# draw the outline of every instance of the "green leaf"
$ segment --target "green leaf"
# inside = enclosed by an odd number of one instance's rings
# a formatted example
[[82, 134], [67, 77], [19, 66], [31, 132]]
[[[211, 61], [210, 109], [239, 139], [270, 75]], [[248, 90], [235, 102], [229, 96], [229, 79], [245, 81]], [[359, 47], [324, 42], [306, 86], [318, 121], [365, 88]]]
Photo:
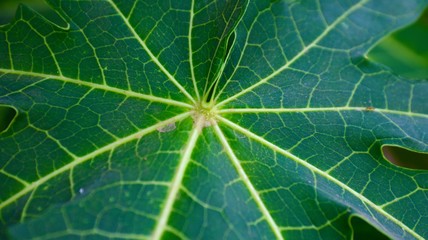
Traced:
[[392, 71], [405, 77], [415, 79], [428, 78], [428, 47], [426, 44], [426, 39], [428, 39], [428, 8], [422, 15], [418, 21], [407, 27], [391, 34], [380, 41], [367, 55], [368, 58], [375, 61], [390, 67]]
[[383, 159], [382, 146], [398, 146], [417, 152], [428, 152], [428, 80], [413, 81], [392, 74], [388, 69], [370, 62], [364, 56], [377, 41], [394, 30], [414, 21], [428, 4], [428, 0], [276, 1], [137, 1], [102, 0], [95, 1], [47, 0], [57, 14], [48, 18], [20, 5], [14, 20], [0, 29], [0, 105], [13, 107], [18, 114], [0, 138], [0, 239], [103, 239], [107, 238], [124, 239], [349, 239], [372, 228], [352, 226], [351, 219], [358, 217], [389, 237], [397, 239], [428, 239], [428, 171], [399, 167]]

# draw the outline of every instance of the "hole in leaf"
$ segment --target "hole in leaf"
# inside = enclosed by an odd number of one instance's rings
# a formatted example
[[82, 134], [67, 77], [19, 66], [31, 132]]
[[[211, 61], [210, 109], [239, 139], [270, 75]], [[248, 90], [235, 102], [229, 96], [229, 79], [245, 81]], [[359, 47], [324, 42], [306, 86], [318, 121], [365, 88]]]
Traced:
[[49, 22], [63, 29], [67, 29], [69, 27], [68, 24], [61, 15], [61, 14], [53, 10], [46, 1], [42, 0], [0, 0], [0, 26], [10, 23], [18, 13], [17, 14], [17, 9], [23, 6], [29, 8], [36, 13]]
[[374, 227], [361, 218], [354, 215], [351, 219], [351, 224], [353, 231], [353, 239], [356, 240], [376, 239], [377, 240], [386, 240], [391, 239], [385, 235]]
[[1, 133], [7, 129], [8, 129], [13, 120], [16, 115], [16, 111], [13, 108], [5, 106], [0, 106], [0, 133]]
[[426, 44], [428, 40], [428, 9], [426, 9], [420, 18], [414, 23], [407, 27], [393, 33], [380, 41], [367, 55], [368, 58], [373, 61], [389, 67], [392, 71], [401, 76], [413, 79], [423, 79], [428, 78], [428, 44]]
[[383, 154], [386, 159], [393, 164], [402, 167], [419, 170], [428, 170], [428, 153], [421, 153], [409, 150], [401, 147], [395, 146], [383, 146], [382, 149]]
[[0, 25], [3, 25], [8, 23], [12, 20], [15, 15], [16, 10], [19, 4], [23, 4], [35, 10], [42, 12], [50, 8], [49, 7], [43, 0], [1, 0], [0, 3]]

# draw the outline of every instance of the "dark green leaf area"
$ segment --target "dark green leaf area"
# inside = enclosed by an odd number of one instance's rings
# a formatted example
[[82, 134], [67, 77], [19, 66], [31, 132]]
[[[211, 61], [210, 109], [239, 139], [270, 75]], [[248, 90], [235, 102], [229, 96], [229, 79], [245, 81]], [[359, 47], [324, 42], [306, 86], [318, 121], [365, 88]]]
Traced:
[[351, 224], [353, 231], [353, 239], [357, 240], [370, 239], [384, 240], [388, 240], [389, 238], [369, 224], [362, 219], [354, 215], [351, 219]]
[[[247, 89], [233, 97], [226, 100], [226, 108], [308, 108], [331, 107], [372, 107], [400, 111], [407, 111], [415, 113], [428, 113], [428, 107], [424, 100], [428, 88], [428, 84], [424, 81], [416, 82], [399, 78], [372, 64], [366, 63], [362, 69], [353, 64], [348, 54], [318, 49], [309, 52], [295, 63], [285, 70], [274, 74], [267, 78], [258, 81], [269, 81], [253, 89], [247, 88], [248, 81], [237, 81], [240, 89]], [[242, 74], [247, 75], [251, 74], [247, 68]], [[245, 76], [238, 76], [237, 79], [241, 79]]]
[[[363, 111], [359, 112], [351, 111], [333, 112], [320, 112], [269, 114], [254, 114], [231, 115], [230, 119], [269, 142], [289, 152], [298, 159], [307, 159], [304, 161], [346, 184], [352, 190], [362, 194], [372, 201], [393, 214], [401, 209], [416, 209], [411, 213], [423, 218], [426, 214], [413, 204], [419, 201], [426, 201], [425, 186], [416, 181], [417, 172], [404, 170], [389, 163], [382, 158], [381, 145], [394, 143], [424, 151], [427, 151], [426, 144], [421, 144], [425, 135], [422, 129], [427, 127], [425, 119], [411, 118], [403, 116], [379, 114], [379, 113]], [[400, 213], [393, 216], [401, 221], [408, 222], [415, 228], [421, 228], [419, 223], [408, 220]], [[305, 135], [297, 136], [289, 129], [299, 129], [299, 133]], [[345, 201], [344, 205], [352, 204], [353, 201]], [[332, 198], [340, 192], [330, 193]], [[302, 140], [293, 142], [292, 139], [300, 139]]]
[[[167, 71], [174, 73], [174, 77], [191, 93], [195, 92], [198, 99], [200, 94], [208, 95], [209, 86], [214, 86], [214, 82], [221, 72], [221, 67], [225, 62], [227, 55], [227, 40], [237, 24], [246, 6], [246, 1], [237, 1], [232, 4], [226, 4], [226, 2], [215, 2], [211, 3], [201, 2], [192, 3], [187, 2], [178, 4], [173, 2], [147, 3], [139, 1], [132, 5], [116, 1], [116, 6], [121, 12], [122, 17], [129, 19], [129, 26], [133, 28], [134, 32], [154, 56], [160, 61]], [[190, 85], [193, 79], [194, 85]], [[199, 89], [194, 89], [195, 85]]]
[[[158, 1], [135, 1], [135, 3], [120, 1], [113, 1], [124, 17], [129, 18], [129, 23], [139, 37], [147, 46], [169, 72], [173, 73], [176, 78], [190, 93], [194, 93], [195, 90], [192, 82], [189, 63], [189, 28], [191, 5], [190, 1]], [[152, 81], [153, 77], [149, 77], [147, 81], [155, 86]], [[135, 52], [137, 57], [140, 54]], [[146, 69], [150, 71], [151, 67]], [[140, 49], [141, 47], [135, 48]]]
[[[335, 173], [325, 172], [302, 160], [297, 156], [287, 151], [276, 152], [271, 150], [276, 146], [264, 141], [260, 142], [256, 136], [251, 135], [250, 139], [244, 135], [250, 135], [244, 131], [235, 132], [224, 129], [228, 134], [229, 139], [249, 178], [259, 192], [261, 197], [268, 207], [279, 228], [284, 230], [283, 234], [287, 236], [305, 239], [309, 237], [320, 239], [326, 238], [350, 238], [342, 232], [337, 232], [335, 228], [349, 229], [349, 218], [352, 211], [360, 214], [372, 224], [394, 237], [406, 236], [410, 237], [407, 232], [403, 231], [395, 219], [389, 215], [391, 209], [399, 210], [402, 206], [397, 205], [394, 198], [389, 200], [393, 201], [384, 205], [389, 211], [380, 207], [369, 200], [360, 197], [360, 193], [348, 186], [352, 185], [350, 180], [343, 179]], [[411, 182], [406, 175], [396, 173], [392, 184], [402, 186]], [[420, 199], [419, 192], [408, 191], [412, 193], [403, 196], [402, 201], [396, 201], [402, 204], [410, 206], [411, 199]], [[380, 188], [367, 190], [375, 195], [382, 195]], [[255, 161], [250, 159], [259, 159], [257, 154], [263, 155], [263, 161]], [[386, 171], [371, 174], [385, 176]], [[385, 180], [381, 180], [380, 183], [372, 182], [371, 185], [384, 184]], [[348, 168], [347, 175], [354, 175], [355, 166], [351, 173]], [[403, 221], [402, 216], [396, 215], [399, 221]], [[374, 198], [369, 194], [364, 192], [370, 198]], [[361, 176], [356, 176], [355, 179], [361, 179]], [[416, 186], [410, 186], [414, 191]], [[419, 228], [416, 223], [413, 228]], [[385, 169], [383, 166], [378, 169]], [[295, 214], [286, 214], [291, 212]], [[347, 231], [348, 235], [352, 233]]]
[[8, 50], [0, 52], [0, 57], [5, 60], [0, 63], [0, 68], [6, 69], [12, 67], [16, 70], [32, 72], [40, 77], [63, 76], [68, 80], [77, 80], [97, 84], [106, 84], [111, 87], [147, 94], [152, 94], [156, 91], [156, 96], [185, 100], [185, 98], [160, 70], [158, 65], [151, 60], [150, 54], [142, 48], [138, 38], [124, 23], [120, 15], [114, 13], [114, 8], [109, 2], [105, 1], [84, 2], [80, 3], [71, 0], [62, 9], [65, 15], [71, 20], [69, 29], [61, 29], [53, 25], [31, 10], [22, 6], [18, 9], [16, 21], [0, 30], [0, 35], [10, 43]]
[[0, 133], [1, 133], [7, 129], [8, 129], [16, 115], [16, 111], [12, 108], [8, 106], [1, 106], [0, 104]]
[[204, 1], [196, 2], [193, 10], [194, 16], [193, 16], [192, 43], [192, 50], [195, 52], [192, 54], [194, 70], [194, 74], [199, 86], [198, 89], [204, 89], [204, 95], [208, 94], [209, 87], [213, 85], [216, 79], [222, 72], [221, 68], [226, 60], [228, 39], [235, 27], [238, 23], [246, 8], [247, 0], [240, 0], [232, 2], [232, 4], [224, 1], [220, 1], [207, 5]]
[[362, 109], [358, 111], [339, 111], [331, 109], [333, 111], [312, 111], [275, 113], [241, 114], [226, 115], [234, 122], [284, 149], [294, 152], [298, 151], [301, 157], [311, 163], [316, 163], [319, 168], [325, 170], [335, 166], [343, 159], [354, 154], [363, 153], [371, 154], [375, 157], [379, 156], [381, 145], [394, 143], [421, 151], [427, 151], [427, 146], [423, 143], [425, 135], [424, 129], [428, 126], [426, 120], [422, 117], [399, 116], [399, 114], [387, 114], [369, 111]]
[[[403, 79], [396, 77], [389, 73], [386, 73], [382, 71], [382, 72], [367, 75], [361, 79], [353, 93], [353, 97], [350, 101], [350, 106], [369, 106], [377, 108], [383, 108], [405, 112], [420, 113], [426, 114], [428, 111], [428, 106], [424, 102], [428, 88], [428, 84], [426, 81], [416, 82]], [[382, 95], [378, 93], [382, 91]]]
[[[148, 237], [156, 223], [156, 218], [160, 213], [165, 198], [179, 161], [181, 150], [187, 142], [192, 121], [189, 119], [182, 122], [177, 122], [177, 127], [174, 131], [166, 132], [155, 131], [146, 135], [132, 139], [121, 145], [105, 151], [99, 155], [88, 159], [82, 159], [80, 164], [74, 167], [66, 167], [56, 172], [56, 176], [51, 178], [43, 178], [43, 187], [35, 189], [28, 193], [29, 197], [23, 207], [23, 218], [25, 222], [12, 228], [11, 234], [15, 239], [42, 238], [67, 238], [71, 236], [101, 237], [114, 236], [121, 238], [137, 238]], [[19, 218], [12, 221], [11, 216], [1, 216], [8, 219], [8, 225], [19, 220]]]
[[59, 148], [65, 148], [73, 154], [81, 156], [105, 145], [119, 138], [136, 132], [159, 121], [170, 117], [179, 113], [182, 109], [148, 101], [99, 90], [93, 90], [72, 84], [62, 84], [52, 80], [41, 80], [19, 92], [14, 93], [6, 97], [8, 102], [17, 101], [16, 107], [28, 112], [29, 128], [38, 133], [46, 135], [46, 139], [53, 138], [59, 140], [62, 146]]
[[[25, 86], [25, 82], [13, 75], [3, 75], [1, 79], [7, 89], [21, 89], [17, 91], [12, 91], [0, 98], [5, 103], [15, 103], [18, 113], [15, 124], [0, 136], [2, 172], [0, 176], [6, 185], [1, 195], [2, 203], [6, 204], [13, 200], [15, 195], [20, 197], [30, 188], [25, 186], [32, 182], [45, 181], [56, 176], [51, 173], [70, 168], [77, 159], [89, 160], [92, 156], [93, 152], [107, 146], [114, 146], [117, 139], [133, 135], [137, 138], [138, 132], [152, 126], [152, 131], [157, 131], [152, 125], [158, 122], [176, 115], [184, 110], [179, 108], [131, 97], [127, 97], [120, 94], [107, 92], [103, 90], [91, 90], [86, 87], [70, 83], [60, 83], [54, 80], [32, 79], [37, 81]], [[60, 175], [59, 183], [50, 183], [57, 188], [56, 192], [61, 199], [67, 199], [70, 193], [64, 187], [64, 176]], [[53, 203], [43, 198], [51, 194], [43, 194], [42, 198], [35, 198], [43, 203], [37, 207], [39, 213]], [[16, 222], [12, 216], [4, 215], [2, 219], [8, 219], [8, 224]], [[24, 211], [26, 205], [25, 201], [18, 206], [10, 205]], [[50, 188], [48, 183], [44, 188]]]
[[318, 185], [317, 180], [321, 176], [288, 157], [274, 151], [265, 145], [245, 136], [245, 133], [232, 131], [225, 127], [223, 129], [237, 157], [242, 164], [242, 167], [257, 190], [262, 200], [266, 205], [274, 220], [286, 238], [299, 238], [303, 239], [314, 238], [318, 239], [329, 238], [343, 239], [350, 236], [336, 231], [336, 228], [344, 229], [348, 229], [347, 220], [350, 210], [345, 206], [335, 204], [322, 191], [325, 190], [323, 185]]
[[383, 146], [398, 146], [418, 152], [428, 152], [427, 80], [413, 81], [393, 74], [388, 68], [369, 62], [364, 55], [382, 37], [414, 20], [428, 4], [428, 0], [351, 0], [347, 1], [315, 0], [300, 1], [288, 0], [189, 1], [47, 0], [66, 24], [55, 24], [27, 7], [19, 7], [14, 22], [0, 27], [0, 106], [11, 106], [18, 113], [12, 124], [0, 134], [0, 239], [216, 239], [351, 239], [353, 235], [352, 217], [357, 216], [393, 239], [427, 239], [428, 210], [427, 205], [428, 174], [426, 170], [402, 167], [384, 159]]
[[270, 238], [274, 238], [275, 236], [263, 216], [245, 184], [240, 178], [239, 174], [231, 161], [228, 161], [228, 156], [217, 138], [213, 133], [212, 129], [205, 129], [202, 134], [197, 143], [190, 162], [186, 171], [178, 198], [174, 205], [174, 211], [169, 220], [169, 225], [178, 232], [182, 233], [185, 238], [194, 239], [205, 239], [214, 237], [221, 239], [228, 239], [261, 238], [265, 237]]
[[[345, 55], [360, 57], [368, 50], [373, 43], [395, 28], [417, 17], [413, 14], [405, 15], [417, 9], [422, 11], [420, 2], [405, 2], [399, 1], [389, 2], [390, 6], [401, 6], [399, 19], [394, 9], [379, 7], [375, 2], [367, 1], [351, 1], [337, 5], [333, 2], [325, 1], [306, 1], [297, 5], [293, 1], [285, 2], [280, 1], [268, 4], [264, 1], [251, 2], [237, 29], [237, 45], [232, 52], [231, 63], [225, 71], [229, 81], [219, 99], [226, 99], [240, 93], [244, 89], [251, 88], [276, 76], [290, 67], [295, 68], [307, 74], [315, 72], [322, 77], [322, 73], [328, 73], [330, 67], [333, 71], [340, 71], [340, 65], [333, 64], [332, 55]], [[329, 81], [333, 81], [337, 84], [342, 82], [337, 77], [321, 82], [320, 91]], [[337, 106], [341, 103], [333, 101]], [[337, 86], [333, 84], [330, 88]], [[352, 78], [344, 81], [350, 81]]]

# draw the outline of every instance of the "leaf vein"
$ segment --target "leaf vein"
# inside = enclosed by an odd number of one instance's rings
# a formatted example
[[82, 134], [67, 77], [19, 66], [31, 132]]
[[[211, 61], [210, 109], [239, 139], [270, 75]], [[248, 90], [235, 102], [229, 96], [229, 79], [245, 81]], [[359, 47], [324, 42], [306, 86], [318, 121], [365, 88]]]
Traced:
[[78, 85], [82, 85], [93, 89], [106, 90], [104, 91], [112, 92], [130, 97], [134, 97], [150, 101], [157, 102], [183, 107], [189, 108], [193, 108], [193, 106], [189, 104], [182, 102], [170, 99], [155, 96], [139, 93], [132, 91], [120, 89], [100, 84], [88, 82], [79, 79], [75, 79], [63, 76], [59, 76], [41, 73], [30, 72], [18, 70], [13, 70], [0, 68], [0, 72], [3, 72], [7, 74], [24, 75], [43, 78], [42, 81], [50, 79], [55, 80], [59, 80], [68, 83], [73, 83]]
[[278, 239], [283, 239], [279, 226], [275, 222], [261, 198], [259, 194], [251, 182], [249, 178], [243, 169], [239, 161], [228, 142], [222, 131], [217, 124], [213, 124], [215, 132], [220, 141], [224, 148], [224, 149], [235, 167], [242, 181], [246, 186], [249, 190], [249, 191], [255, 202], [259, 207], [261, 212], [277, 238]]
[[332, 30], [347, 17], [354, 12], [362, 7], [369, 0], [361, 0], [346, 11], [340, 16], [330, 25], [314, 40], [289, 61], [284, 65], [274, 72], [249, 87], [230, 97], [217, 104], [217, 106], [223, 105], [251, 91], [261, 85], [278, 75], [285, 70], [301, 57], [315, 46], [328, 35], [328, 33]]
[[175, 78], [160, 62], [157, 57], [153, 54], [141, 37], [135, 32], [135, 30], [129, 22], [127, 18], [125, 17], [112, 0], [108, 0], [108, 1], [117, 13], [120, 16], [136, 39], [140, 44], [153, 61], [168, 78], [186, 97], [194, 103], [196, 102], [193, 98], [186, 90]]
[[179, 192], [184, 176], [186, 170], [188, 165], [191, 160], [191, 155], [194, 148], [201, 132], [204, 122], [204, 117], [199, 117], [196, 122], [192, 131], [190, 134], [189, 140], [185, 147], [184, 147], [182, 156], [176, 171], [168, 194], [166, 198], [166, 201], [160, 216], [157, 224], [152, 234], [152, 239], [158, 240], [162, 238], [162, 234], [163, 234], [167, 226], [169, 218], [173, 209], [173, 205]]
[[56, 176], [72, 169], [80, 164], [85, 162], [101, 154], [116, 148], [126, 143], [139, 138], [152, 132], [163, 126], [189, 117], [191, 113], [186, 112], [148, 127], [141, 130], [133, 134], [127, 136], [109, 144], [94, 151], [86, 155], [76, 158], [69, 163], [54, 171], [33, 182], [29, 185], [24, 188], [8, 199], [0, 203], [0, 209], [5, 207], [14, 202], [29, 192], [35, 189], [39, 186], [45, 183]]
[[[276, 145], [252, 132], [222, 117], [217, 116], [217, 120], [221, 121], [223, 123], [227, 126], [239, 132], [269, 148], [294, 161], [300, 165], [306, 168], [319, 175], [324, 177], [335, 184], [356, 197], [361, 200], [364, 205], [368, 205], [379, 213], [383, 215], [388, 219], [389, 219], [398, 226], [400, 226], [402, 229], [418, 239], [423, 239], [420, 235], [411, 229], [409, 227], [387, 212], [380, 206], [377, 205], [368, 199], [364, 196], [340, 181], [309, 163]], [[366, 206], [367, 210], [370, 212], [372, 211]]]

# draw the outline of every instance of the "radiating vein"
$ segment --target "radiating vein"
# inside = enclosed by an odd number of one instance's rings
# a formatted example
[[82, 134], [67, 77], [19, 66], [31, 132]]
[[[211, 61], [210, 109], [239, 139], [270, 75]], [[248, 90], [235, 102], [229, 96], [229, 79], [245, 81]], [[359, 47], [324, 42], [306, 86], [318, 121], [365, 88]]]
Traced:
[[146, 44], [141, 38], [130, 23], [129, 22], [127, 18], [125, 17], [112, 0], [108, 0], [108, 1], [122, 19], [136, 39], [144, 49], [151, 59], [170, 80], [186, 97], [194, 103], [196, 102], [193, 98], [186, 90], [164, 66], [160, 63], [158, 59], [151, 51], [147, 46]]
[[335, 178], [309, 163], [287, 151], [263, 138], [240, 126], [220, 116], [217, 116], [217, 119], [229, 127], [254, 140], [269, 148], [275, 152], [277, 152], [286, 157], [294, 161], [300, 165], [306, 168], [330, 181], [356, 197], [362, 201], [365, 204], [371, 207], [387, 219], [394, 223], [413, 236], [418, 239], [423, 239], [420, 235], [411, 229], [406, 225], [387, 212], [380, 206], [377, 205], [363, 195], [357, 192], [353, 189], [348, 186]]
[[151, 239], [157, 240], [161, 239], [162, 235], [166, 228], [168, 220], [172, 211], [173, 205], [176, 200], [176, 198], [181, 187], [182, 181], [184, 177], [185, 172], [190, 161], [192, 152], [196, 144], [196, 142], [201, 132], [201, 130], [204, 124], [204, 117], [199, 117], [196, 121], [193, 129], [190, 135], [189, 140], [186, 146], [184, 147], [182, 156], [178, 167], [176, 171], [168, 194], [166, 198], [166, 202], [162, 209], [162, 212], [160, 216], [156, 226], [153, 232]]
[[227, 103], [249, 92], [273, 78], [278, 75], [285, 70], [296, 61], [311, 49], [315, 46], [322, 40], [323, 40], [325, 36], [347, 17], [355, 11], [364, 5], [369, 0], [362, 0], [354, 5], [346, 11], [340, 16], [320, 34], [317, 38], [304, 48], [295, 56], [283, 66], [272, 73], [265, 78], [261, 80], [247, 88], [217, 104], [218, 107]]
[[37, 237], [32, 238], [32, 240], [36, 240], [57, 239], [66, 239], [70, 238], [70, 235], [75, 236], [79, 236], [82, 238], [94, 239], [95, 237], [94, 235], [107, 239], [119, 239], [136, 240], [149, 239], [149, 236], [141, 234], [114, 232], [107, 231], [97, 228], [92, 229], [84, 230], [69, 229], [59, 232], [54, 232], [47, 234], [43, 236]]
[[244, 184], [248, 189], [251, 195], [258, 206], [260, 208], [261, 212], [271, 228], [278, 240], [279, 239], [283, 239], [280, 229], [272, 217], [269, 211], [260, 197], [260, 196], [243, 169], [238, 159], [234, 153], [227, 140], [223, 133], [217, 124], [213, 124], [215, 132], [217, 136], [222, 144], [224, 149], [231, 160]]
[[[235, 3], [231, 17], [227, 20], [223, 30], [220, 37], [218, 39], [218, 43], [215, 48], [213, 56], [217, 56], [218, 51], [221, 49], [223, 39], [224, 40], [226, 40], [226, 44], [228, 44], [227, 41], [226, 37], [231, 34], [232, 34], [232, 31], [227, 31], [234, 28], [229, 28], [229, 24], [232, 19], [232, 17], [238, 7], [237, 5], [239, 4], [239, 0], [236, 0]], [[222, 74], [224, 70], [224, 62], [220, 64], [223, 65], [223, 70], [221, 66], [220, 69], [217, 73], [212, 73], [214, 74], [213, 81], [210, 85], [208, 81], [206, 81], [204, 89], [204, 98], [206, 98], [209, 93], [210, 90], [213, 86], [215, 89], [215, 85], [217, 85], [217, 81], [221, 74]], [[213, 68], [215, 64], [215, 61], [211, 61], [208, 71], [207, 77], [209, 77], [213, 71]], [[224, 17], [223, 15], [223, 19], [225, 20]], [[222, 59], [223, 61], [226, 59]]]
[[0, 203], [0, 209], [14, 202], [26, 194], [55, 177], [70, 170], [78, 165], [83, 163], [99, 155], [114, 149], [124, 144], [136, 139], [140, 138], [145, 135], [157, 130], [159, 128], [164, 126], [184, 119], [190, 116], [192, 112], [186, 112], [148, 127], [118, 140], [98, 149], [86, 155], [76, 158], [71, 162], [54, 171], [35, 181], [25, 187], [10, 198]]
[[217, 110], [216, 113], [221, 114], [247, 113], [290, 113], [297, 112], [295, 113], [312, 112], [332, 112], [349, 111], [372, 112], [377, 112], [385, 114], [398, 115], [413, 117], [428, 118], [428, 114], [403, 111], [386, 109], [367, 107], [321, 107], [317, 108], [234, 108]]
[[38, 77], [43, 78], [43, 81], [50, 79], [53, 80], [59, 80], [63, 82], [69, 83], [73, 83], [79, 85], [86, 86], [92, 89], [96, 89], [103, 90], [110, 92], [116, 93], [130, 97], [134, 97], [150, 101], [163, 103], [171, 105], [179, 106], [189, 108], [193, 108], [193, 106], [189, 104], [182, 102], [170, 99], [158, 97], [150, 95], [139, 93], [133, 91], [125, 90], [104, 85], [85, 81], [78, 79], [69, 78], [69, 77], [53, 75], [41, 73], [30, 72], [18, 70], [13, 70], [0, 68], [0, 72], [3, 72], [7, 74], [25, 75], [34, 77]]
[[194, 1], [196, 0], [192, 0], [191, 3], [190, 13], [189, 28], [188, 44], [189, 46], [189, 60], [191, 76], [194, 87], [197, 100], [200, 100], [200, 97], [196, 80], [194, 71], [193, 60], [193, 56], [192, 37], [193, 24], [194, 12]]
[[[252, 22], [247, 31], [250, 32], [251, 32], [257, 22], [259, 17], [260, 17], [263, 12], [260, 12], [255, 18]], [[214, 99], [214, 101], [217, 101], [218, 99], [229, 84], [229, 81], [226, 81], [224, 85], [220, 91], [217, 94]], [[244, 54], [240, 54], [239, 58], [237, 62], [236, 66], [239, 66], [244, 56]], [[234, 76], [238, 68], [239, 67], [236, 67], [232, 70], [234, 71], [230, 74], [231, 78]], [[248, 43], [250, 38], [251, 34], [247, 34], [246, 38], [245, 39], [245, 43]], [[243, 53], [246, 51], [248, 44], [245, 44], [242, 50], [240, 51]]]

